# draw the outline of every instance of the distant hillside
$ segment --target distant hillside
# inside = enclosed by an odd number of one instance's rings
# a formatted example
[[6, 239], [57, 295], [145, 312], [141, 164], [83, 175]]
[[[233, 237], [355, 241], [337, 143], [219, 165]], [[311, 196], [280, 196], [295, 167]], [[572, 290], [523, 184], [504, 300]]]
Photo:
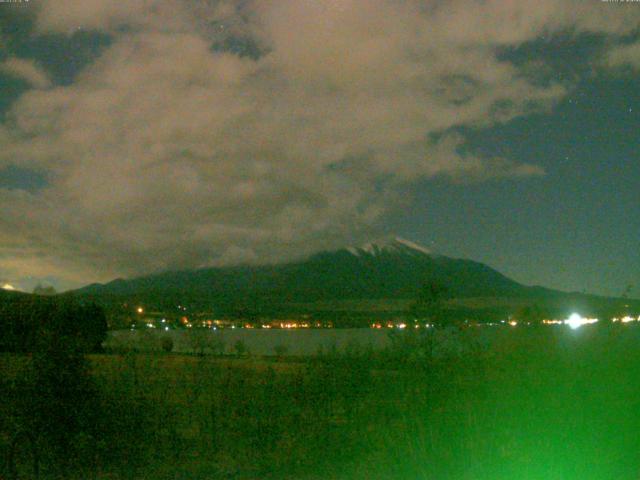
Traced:
[[254, 314], [346, 311], [339, 306], [348, 304], [360, 306], [355, 311], [379, 311], [384, 304], [404, 305], [416, 298], [421, 288], [428, 283], [435, 283], [444, 287], [448, 295], [450, 309], [465, 312], [486, 310], [501, 315], [518, 305], [534, 304], [551, 305], [555, 309], [578, 307], [588, 310], [621, 308], [625, 300], [566, 293], [540, 287], [523, 286], [484, 264], [464, 259], [456, 259], [432, 253], [423, 247], [399, 238], [321, 253], [302, 261], [278, 265], [213, 268], [164, 273], [126, 280], [120, 279], [104, 284], [93, 284], [74, 292], [103, 304], [118, 302], [138, 302], [158, 308], [170, 309], [181, 304], [223, 313], [238, 312], [250, 312]]

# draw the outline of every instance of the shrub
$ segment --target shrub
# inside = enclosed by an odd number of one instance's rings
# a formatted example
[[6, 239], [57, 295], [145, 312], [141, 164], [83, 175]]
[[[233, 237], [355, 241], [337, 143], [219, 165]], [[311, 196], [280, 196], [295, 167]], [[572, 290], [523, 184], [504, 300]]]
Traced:
[[238, 356], [242, 356], [247, 352], [247, 348], [245, 343], [241, 340], [237, 340], [234, 345], [234, 348]]
[[163, 337], [161, 341], [161, 347], [164, 352], [169, 353], [173, 350], [174, 344], [174, 343], [171, 337]]
[[285, 356], [288, 352], [288, 347], [285, 345], [279, 344], [274, 347], [274, 352], [277, 357], [281, 357]]

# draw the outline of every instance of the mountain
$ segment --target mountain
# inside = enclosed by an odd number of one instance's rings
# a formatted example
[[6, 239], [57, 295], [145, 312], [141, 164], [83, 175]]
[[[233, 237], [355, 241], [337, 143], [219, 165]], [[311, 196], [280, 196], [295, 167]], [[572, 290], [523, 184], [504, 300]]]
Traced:
[[460, 311], [498, 309], [501, 315], [518, 305], [533, 304], [562, 304], [577, 306], [597, 303], [601, 297], [578, 294], [570, 294], [539, 287], [526, 286], [510, 279], [486, 265], [471, 260], [457, 259], [435, 254], [415, 243], [396, 237], [359, 246], [319, 253], [300, 261], [277, 265], [224, 267], [161, 273], [127, 280], [118, 279], [106, 284], [94, 284], [73, 292], [102, 304], [137, 302], [167, 311], [179, 305], [188, 305], [195, 309], [225, 313], [282, 314], [306, 312], [389, 311], [402, 311], [409, 302], [416, 299], [425, 284], [434, 283], [444, 287], [450, 299], [451, 308]]
[[442, 283], [456, 296], [515, 294], [524, 287], [483, 264], [467, 260], [461, 260], [433, 254], [425, 248], [403, 239], [396, 237], [369, 243], [359, 247], [351, 247], [329, 252], [322, 252], [301, 261], [279, 265], [214, 268], [162, 273], [128, 280], [118, 279], [106, 284], [94, 284], [80, 289], [76, 293], [103, 295], [133, 295], [146, 293], [183, 294], [190, 296], [203, 295], [207, 297], [261, 295], [269, 298], [300, 302], [341, 299], [398, 298], [413, 298], [423, 284], [428, 281]]

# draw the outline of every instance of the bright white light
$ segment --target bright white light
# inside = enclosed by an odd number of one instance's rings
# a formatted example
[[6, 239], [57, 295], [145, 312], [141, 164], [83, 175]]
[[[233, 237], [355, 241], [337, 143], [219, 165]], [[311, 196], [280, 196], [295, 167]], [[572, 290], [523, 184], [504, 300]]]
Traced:
[[570, 326], [572, 329], [576, 329], [584, 325], [588, 324], [592, 324], [598, 322], [598, 319], [592, 318], [586, 318], [574, 312], [568, 319], [564, 321], [565, 324]]
[[583, 325], [582, 321], [582, 317], [578, 314], [574, 313], [564, 322], [569, 325], [572, 329], [576, 329]]

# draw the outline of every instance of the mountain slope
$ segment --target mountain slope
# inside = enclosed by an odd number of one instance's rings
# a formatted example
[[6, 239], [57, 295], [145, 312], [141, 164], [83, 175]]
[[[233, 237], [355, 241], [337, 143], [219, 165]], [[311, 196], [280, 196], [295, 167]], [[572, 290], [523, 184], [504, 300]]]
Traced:
[[320, 253], [300, 262], [269, 266], [213, 268], [165, 273], [128, 280], [119, 279], [104, 285], [96, 284], [80, 289], [77, 293], [104, 295], [129, 295], [147, 292], [173, 294], [183, 292], [211, 297], [257, 295], [296, 302], [335, 299], [388, 298], [412, 298], [425, 282], [433, 281], [445, 285], [454, 296], [470, 296], [515, 294], [526, 288], [485, 265], [468, 260], [454, 259], [429, 253], [426, 249], [399, 238], [387, 242], [370, 243], [362, 247], [341, 249], [337, 251]]
[[528, 287], [512, 280], [482, 263], [433, 254], [423, 247], [398, 237], [355, 247], [317, 254], [305, 260], [280, 265], [215, 268], [163, 273], [129, 280], [119, 279], [103, 285], [93, 284], [75, 292], [80, 295], [87, 296], [101, 303], [130, 300], [168, 309], [180, 304], [187, 304], [195, 308], [228, 311], [288, 312], [296, 305], [304, 305], [312, 311], [314, 304], [334, 305], [347, 301], [381, 302], [395, 300], [414, 300], [424, 285], [431, 282], [444, 286], [450, 297], [458, 299], [490, 298], [513, 299], [512, 303], [563, 302], [570, 306], [589, 303], [597, 297], [564, 293], [540, 287]]

